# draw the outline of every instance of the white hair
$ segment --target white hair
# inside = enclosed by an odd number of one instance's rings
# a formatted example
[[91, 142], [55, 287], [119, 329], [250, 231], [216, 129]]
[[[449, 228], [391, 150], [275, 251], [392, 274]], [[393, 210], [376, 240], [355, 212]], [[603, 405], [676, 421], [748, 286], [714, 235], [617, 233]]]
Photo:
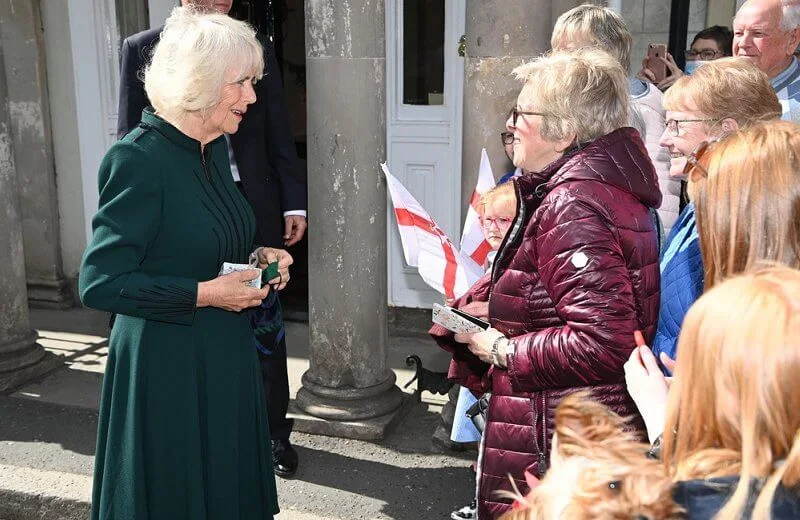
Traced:
[[248, 24], [215, 12], [204, 12], [193, 7], [175, 7], [167, 20], [153, 53], [153, 57], [144, 74], [144, 82], [147, 95], [156, 112], [168, 119], [179, 119], [191, 112], [205, 113], [217, 105], [225, 80], [225, 74], [232, 70], [239, 75], [238, 79], [249, 77], [260, 80], [264, 70], [263, 49], [257, 39], [255, 30]]
[[782, 0], [781, 3], [782, 12], [781, 29], [787, 32], [800, 27], [800, 1], [796, 0]]

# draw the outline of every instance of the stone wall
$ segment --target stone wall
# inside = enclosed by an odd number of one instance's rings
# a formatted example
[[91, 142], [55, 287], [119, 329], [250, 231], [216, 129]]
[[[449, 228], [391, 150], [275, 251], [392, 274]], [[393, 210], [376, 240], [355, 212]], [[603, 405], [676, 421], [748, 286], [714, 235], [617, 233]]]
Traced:
[[[667, 44], [669, 39], [669, 28], [671, 3], [667, 0], [622, 0], [622, 15], [633, 36], [633, 44], [631, 54], [631, 73], [635, 74], [641, 67], [641, 61], [646, 55], [649, 43], [662, 43]], [[708, 0], [691, 0], [690, 7], [687, 42], [684, 49], [688, 47], [695, 34], [706, 27], [706, 16]]]

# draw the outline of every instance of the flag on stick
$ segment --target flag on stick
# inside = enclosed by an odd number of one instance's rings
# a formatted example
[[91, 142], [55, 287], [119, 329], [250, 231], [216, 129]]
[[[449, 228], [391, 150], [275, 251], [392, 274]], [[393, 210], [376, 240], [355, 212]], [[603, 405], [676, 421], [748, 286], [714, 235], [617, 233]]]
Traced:
[[402, 242], [405, 259], [408, 265], [417, 267], [422, 278], [431, 287], [449, 298], [455, 298], [464, 294], [483, 273], [482, 269], [456, 248], [450, 239], [409, 192], [389, 171], [385, 163], [381, 167], [386, 177]]
[[482, 195], [494, 188], [496, 184], [487, 153], [485, 149], [482, 149], [478, 180], [472, 195], [465, 220], [460, 245], [460, 250], [478, 266], [482, 268], [486, 262], [487, 256], [492, 250], [491, 245], [485, 240], [480, 220], [480, 202]]

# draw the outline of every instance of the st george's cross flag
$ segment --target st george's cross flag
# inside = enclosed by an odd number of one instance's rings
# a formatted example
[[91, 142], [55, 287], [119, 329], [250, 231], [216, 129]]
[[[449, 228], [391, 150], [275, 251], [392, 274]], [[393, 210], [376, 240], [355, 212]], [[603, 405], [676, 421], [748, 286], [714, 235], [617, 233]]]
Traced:
[[490, 244], [485, 240], [480, 219], [480, 205], [481, 197], [487, 192], [494, 188], [496, 184], [485, 147], [482, 151], [478, 178], [476, 186], [471, 197], [464, 224], [460, 245], [460, 250], [474, 262], [480, 269], [484, 266], [488, 255], [492, 249]]
[[441, 230], [428, 213], [408, 191], [389, 171], [385, 163], [381, 167], [386, 177], [401, 238], [405, 260], [408, 265], [417, 267], [422, 278], [428, 285], [448, 298], [457, 298], [466, 292], [483, 273], [483, 270], [455, 247], [449, 237]]

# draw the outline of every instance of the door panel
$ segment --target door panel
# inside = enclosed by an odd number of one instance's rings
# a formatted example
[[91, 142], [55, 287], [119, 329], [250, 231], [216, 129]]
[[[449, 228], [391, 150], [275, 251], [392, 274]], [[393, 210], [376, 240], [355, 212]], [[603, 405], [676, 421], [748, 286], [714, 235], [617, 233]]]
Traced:
[[[454, 242], [458, 243], [461, 226], [460, 202], [463, 77], [463, 60], [457, 53], [458, 40], [465, 28], [465, 0], [388, 0], [387, 8], [387, 160], [390, 171], [404, 184]], [[431, 308], [433, 302], [440, 302], [442, 297], [423, 282], [416, 269], [405, 264], [397, 226], [390, 203], [388, 242], [389, 304], [397, 306]]]

